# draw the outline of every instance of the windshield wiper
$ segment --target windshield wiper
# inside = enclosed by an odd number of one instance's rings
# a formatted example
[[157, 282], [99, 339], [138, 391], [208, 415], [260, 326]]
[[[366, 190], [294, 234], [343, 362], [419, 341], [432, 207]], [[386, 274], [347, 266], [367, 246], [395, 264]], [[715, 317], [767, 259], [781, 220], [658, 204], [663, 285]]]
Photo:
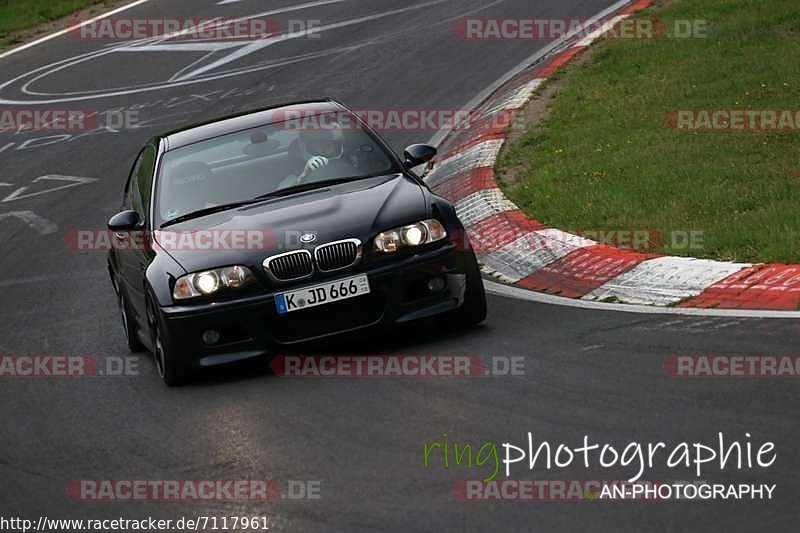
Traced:
[[291, 195], [316, 189], [347, 182], [356, 179], [348, 177], [349, 178], [339, 178], [297, 185], [276, 190], [256, 197], [254, 200], [260, 200]]
[[185, 221], [228, 210], [248, 205], [260, 201], [259, 199], [252, 199], [250, 200], [244, 200], [210, 207], [191, 212], [169, 220], [161, 224], [161, 228], [180, 223]]

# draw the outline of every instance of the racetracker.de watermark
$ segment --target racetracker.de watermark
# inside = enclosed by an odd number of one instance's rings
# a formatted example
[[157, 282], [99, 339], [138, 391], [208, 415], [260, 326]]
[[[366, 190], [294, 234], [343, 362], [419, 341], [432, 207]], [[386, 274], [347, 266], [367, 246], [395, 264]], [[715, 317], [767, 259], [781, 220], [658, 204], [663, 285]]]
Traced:
[[[108, 230], [72, 229], [64, 235], [64, 242], [68, 249], [81, 252], [92, 251], [106, 252], [111, 250], [122, 251], [147, 251], [153, 249], [153, 242], [166, 251], [227, 251], [235, 250], [248, 251], [273, 251], [279, 244], [277, 234], [268, 230], [259, 229], [217, 230], [213, 229], [176, 231], [167, 230], [118, 232]], [[299, 238], [304, 232], [284, 232], [284, 246], [299, 242]]]
[[17, 378], [27, 379], [32, 378], [80, 378], [101, 376], [122, 377], [139, 376], [139, 358], [110, 356], [102, 359], [90, 356], [76, 355], [0, 355], [0, 379]]
[[262, 17], [252, 18], [158, 18], [148, 19], [126, 18], [107, 18], [83, 22], [68, 33], [77, 40], [130, 41], [157, 39], [176, 41], [227, 41], [256, 40], [273, 38], [282, 35], [302, 35], [313, 38], [320, 38], [321, 19], [291, 19], [282, 23], [279, 19]]
[[778, 131], [791, 132], [800, 131], [800, 110], [796, 109], [688, 109], [677, 110], [668, 111], [664, 118], [664, 124], [668, 129], [691, 132], [706, 131], [747, 132]]
[[88, 109], [61, 109], [53, 110], [29, 108], [0, 108], [0, 132], [12, 132], [16, 133], [35, 132], [53, 132], [57, 133], [94, 131], [99, 128], [107, 128], [113, 130], [136, 129], [139, 124], [139, 116], [137, 111], [122, 111], [112, 110], [100, 111]]
[[483, 128], [502, 128], [510, 125], [510, 120], [507, 114], [495, 114], [487, 116], [476, 110], [420, 109], [366, 109], [362, 110], [321, 112], [310, 109], [277, 110], [272, 117], [276, 128], [290, 130], [359, 130], [367, 128], [378, 131], [438, 131], [443, 129], [454, 130], [470, 130], [479, 125]]
[[579, 39], [601, 39], [646, 40], [669, 38], [674, 39], [708, 38], [708, 22], [702, 19], [665, 21], [656, 19], [610, 17], [612, 18], [578, 19], [555, 18], [551, 19], [523, 18], [461, 18], [454, 23], [453, 32], [459, 38], [465, 40], [554, 40], [572, 37]]
[[540, 233], [532, 232], [521, 233], [514, 225], [498, 224], [494, 226], [473, 226], [469, 232], [453, 235], [452, 240], [461, 248], [466, 249], [470, 247], [478, 253], [485, 254], [500, 250], [524, 253], [552, 246], [563, 245], [573, 246], [580, 243], [584, 240], [591, 241], [597, 245], [604, 245], [644, 253], [652, 253], [662, 249], [674, 252], [705, 249], [706, 233], [701, 230], [673, 230], [665, 231], [646, 229], [582, 229], [564, 228], [564, 231]]
[[664, 368], [667, 374], [674, 377], [697, 378], [794, 378], [800, 377], [800, 357], [796, 356], [766, 355], [672, 355], [665, 361]]
[[274, 357], [270, 365], [273, 373], [281, 377], [310, 378], [437, 378], [503, 376], [518, 376], [525, 375], [525, 358], [496, 356], [486, 359], [476, 356], [417, 355], [384, 356], [376, 355], [294, 355]]
[[121, 502], [154, 501], [219, 502], [225, 501], [248, 502], [270, 501], [279, 499], [298, 500], [321, 500], [321, 481], [315, 480], [233, 479], [79, 479], [70, 481], [67, 486], [67, 494], [70, 499], [81, 501], [114, 501]]

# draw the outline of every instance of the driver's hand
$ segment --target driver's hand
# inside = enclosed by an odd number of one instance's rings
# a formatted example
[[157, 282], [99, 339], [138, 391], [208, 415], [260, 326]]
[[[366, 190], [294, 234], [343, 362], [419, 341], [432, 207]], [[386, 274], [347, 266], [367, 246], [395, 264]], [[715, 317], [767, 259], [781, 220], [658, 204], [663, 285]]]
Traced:
[[329, 159], [325, 157], [321, 156], [315, 156], [307, 161], [303, 174], [304, 176], [325, 166], [329, 163]]

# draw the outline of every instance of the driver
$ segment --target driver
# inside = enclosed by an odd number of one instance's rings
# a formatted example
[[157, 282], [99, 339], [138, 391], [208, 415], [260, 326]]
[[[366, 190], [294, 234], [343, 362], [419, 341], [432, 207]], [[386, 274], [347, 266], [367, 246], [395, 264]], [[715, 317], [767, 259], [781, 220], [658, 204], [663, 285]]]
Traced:
[[334, 123], [333, 127], [305, 129], [300, 132], [298, 138], [290, 147], [289, 156], [295, 167], [300, 173], [291, 175], [282, 183], [280, 188], [300, 184], [311, 174], [328, 165], [333, 161], [344, 159], [344, 134], [339, 125]]

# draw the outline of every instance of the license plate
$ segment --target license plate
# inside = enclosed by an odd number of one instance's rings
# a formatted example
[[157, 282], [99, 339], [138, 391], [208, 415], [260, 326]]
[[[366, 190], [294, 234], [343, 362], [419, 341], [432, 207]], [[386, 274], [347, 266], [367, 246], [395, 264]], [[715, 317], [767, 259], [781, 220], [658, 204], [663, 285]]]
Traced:
[[370, 293], [370, 287], [366, 274], [354, 277], [332, 281], [327, 283], [289, 292], [276, 294], [275, 299], [278, 314], [284, 314], [339, 301]]

